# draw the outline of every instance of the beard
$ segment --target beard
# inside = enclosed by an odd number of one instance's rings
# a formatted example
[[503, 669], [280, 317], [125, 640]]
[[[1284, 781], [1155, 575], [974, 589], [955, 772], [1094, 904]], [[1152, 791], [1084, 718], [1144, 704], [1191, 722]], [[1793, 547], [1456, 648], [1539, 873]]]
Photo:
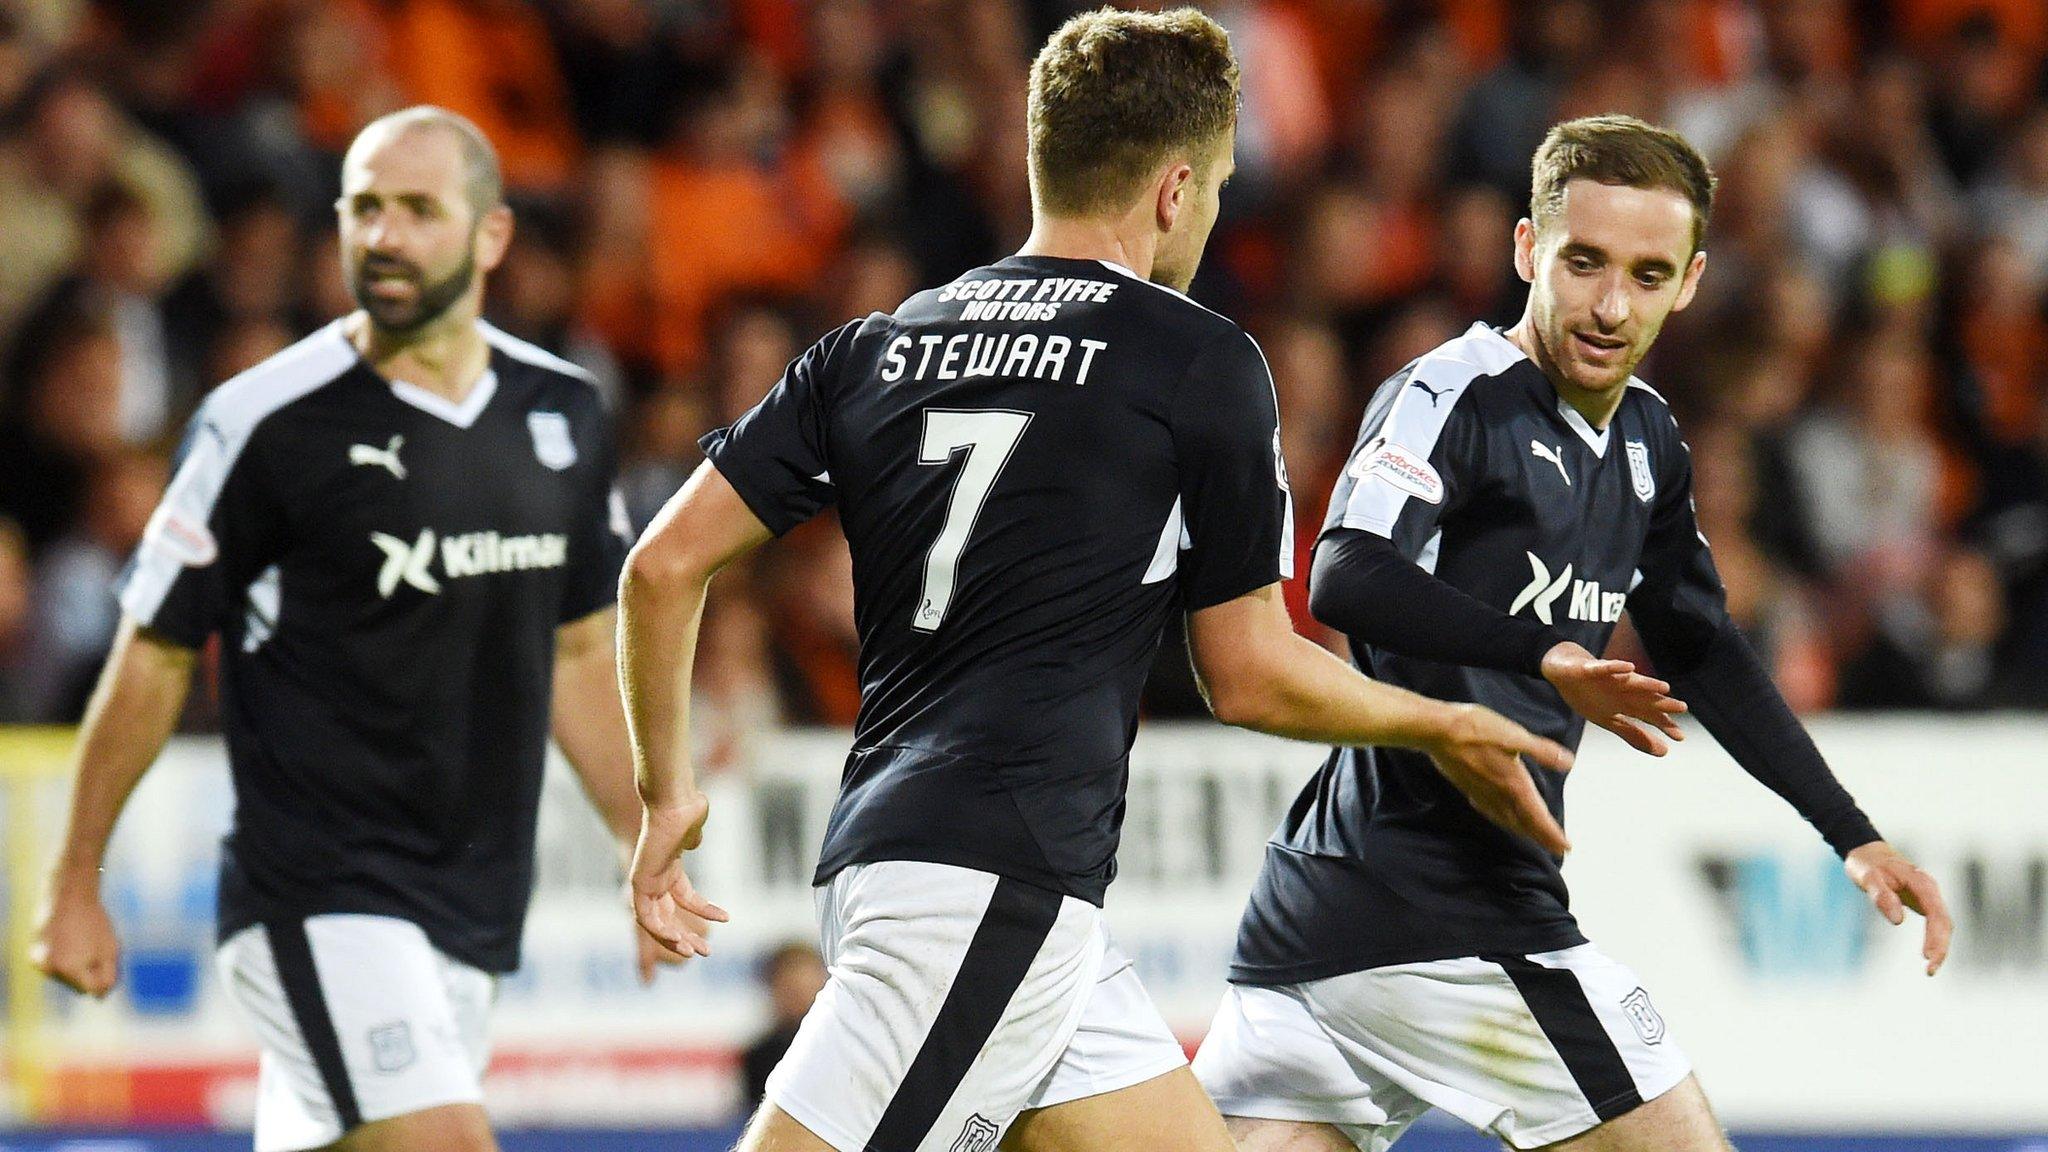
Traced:
[[1639, 329], [1612, 361], [1601, 363], [1588, 358], [1574, 335], [1574, 325], [1552, 306], [1536, 303], [1535, 335], [1544, 363], [1540, 364], [1553, 378], [1590, 393], [1607, 393], [1626, 384], [1654, 341], [1657, 329], [1648, 330], [1648, 340]]
[[[395, 334], [413, 334], [440, 317], [468, 291], [475, 279], [477, 270], [473, 235], [461, 263], [441, 279], [429, 282], [416, 266], [396, 258], [372, 255], [362, 258], [352, 271], [349, 282], [351, 294], [377, 328]], [[396, 273], [415, 285], [416, 291], [410, 300], [395, 300], [378, 296], [370, 290], [373, 275]]]

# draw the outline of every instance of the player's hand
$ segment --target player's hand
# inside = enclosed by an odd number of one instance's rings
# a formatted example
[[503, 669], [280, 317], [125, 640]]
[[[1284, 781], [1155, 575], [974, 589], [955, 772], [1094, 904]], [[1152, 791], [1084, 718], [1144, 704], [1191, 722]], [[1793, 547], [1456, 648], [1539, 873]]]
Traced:
[[37, 970], [76, 991], [97, 998], [104, 998], [117, 983], [119, 967], [119, 944], [114, 929], [96, 890], [91, 885], [58, 881], [40, 909], [28, 959]]
[[[688, 962], [691, 957], [670, 950], [636, 922], [633, 928], [636, 945], [636, 966], [642, 986], [651, 986], [661, 966], [680, 966]], [[708, 938], [709, 922], [700, 917], [685, 913], [683, 918], [699, 935]]]
[[1844, 867], [1850, 879], [1868, 895], [1880, 913], [1893, 925], [1903, 925], [1908, 908], [1926, 919], [1922, 950], [1928, 976], [1936, 974], [1948, 955], [1954, 924], [1936, 880], [1889, 844], [1880, 840], [1862, 846], [1848, 853]]
[[1581, 646], [1569, 641], [1557, 644], [1546, 653], [1541, 664], [1542, 673], [1575, 712], [1593, 724], [1610, 731], [1641, 752], [1663, 757], [1669, 750], [1659, 733], [1677, 741], [1685, 737], [1674, 716], [1688, 710], [1684, 703], [1669, 696], [1670, 684], [1638, 673], [1629, 661], [1600, 659]]
[[1551, 812], [1521, 759], [1525, 755], [1538, 764], [1563, 773], [1571, 767], [1573, 755], [1558, 743], [1539, 736], [1493, 711], [1473, 704], [1448, 705], [1449, 718], [1444, 731], [1426, 749], [1438, 768], [1481, 814], [1504, 828], [1528, 837], [1555, 855], [1563, 856], [1571, 848], [1563, 829]]
[[629, 879], [636, 922], [664, 949], [679, 958], [710, 954], [703, 921], [726, 922], [729, 914], [696, 893], [682, 866], [682, 853], [699, 845], [708, 811], [708, 799], [701, 793], [691, 793], [670, 806], [659, 808], [643, 807], [641, 828]]
[[[635, 942], [636, 968], [643, 986], [651, 985], [661, 967], [685, 965], [691, 957], [669, 951], [638, 923], [634, 907], [634, 892], [630, 879], [633, 857], [638, 835], [637, 828], [626, 836], [620, 847], [620, 869], [629, 879], [621, 884], [621, 894], [628, 912], [635, 917], [631, 931]], [[690, 914], [685, 919], [692, 929], [708, 938], [709, 922]]]

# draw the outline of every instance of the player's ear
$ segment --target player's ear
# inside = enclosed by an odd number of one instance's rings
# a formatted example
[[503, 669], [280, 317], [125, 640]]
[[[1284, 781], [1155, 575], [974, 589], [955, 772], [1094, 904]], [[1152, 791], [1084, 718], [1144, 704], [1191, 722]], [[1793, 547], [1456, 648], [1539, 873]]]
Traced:
[[1672, 308], [1673, 312], [1681, 311], [1688, 306], [1695, 296], [1698, 284], [1706, 263], [1706, 252], [1702, 250], [1695, 253], [1689, 262], [1683, 276], [1680, 289]]
[[1162, 233], [1173, 230], [1193, 188], [1194, 168], [1182, 160], [1173, 164], [1164, 171], [1156, 187], [1155, 214], [1157, 226]]
[[1532, 220], [1525, 217], [1518, 222], [1514, 231], [1514, 265], [1520, 279], [1527, 283], [1533, 283], [1535, 278], [1535, 263], [1534, 250], [1536, 239], [1536, 226]]
[[496, 268], [502, 261], [509, 248], [514, 232], [514, 216], [509, 206], [501, 204], [486, 212], [478, 226], [475, 258], [479, 267], [487, 272]]

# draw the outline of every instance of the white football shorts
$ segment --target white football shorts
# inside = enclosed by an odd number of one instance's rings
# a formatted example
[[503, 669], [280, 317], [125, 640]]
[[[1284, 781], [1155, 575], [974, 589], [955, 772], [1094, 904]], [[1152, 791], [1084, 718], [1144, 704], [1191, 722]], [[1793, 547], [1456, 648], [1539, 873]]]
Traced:
[[1364, 1152], [1383, 1151], [1431, 1106], [1441, 1109], [1517, 1148], [1535, 1148], [1577, 1135], [1663, 1094], [1683, 1081], [1691, 1069], [1634, 973], [1589, 945], [1523, 956], [1466, 957], [1376, 968], [1296, 985], [1231, 985], [1194, 1063], [1195, 1073], [1224, 1115], [1331, 1124]]
[[217, 951], [216, 966], [233, 1002], [253, 1027], [261, 1043], [254, 1152], [295, 1152], [329, 1145], [360, 1124], [448, 1104], [482, 1102], [481, 1079], [488, 1060], [487, 1018], [496, 978], [436, 951], [420, 928], [405, 920], [375, 915], [329, 914], [252, 926], [233, 935]]
[[830, 977], [782, 1061], [767, 1080], [768, 1101], [840, 1152], [991, 1152], [1019, 1113], [1133, 1086], [1186, 1065], [1184, 1052], [1106, 932], [1100, 909], [1082, 900], [984, 872], [929, 862], [889, 861], [850, 866], [817, 890], [822, 948]]

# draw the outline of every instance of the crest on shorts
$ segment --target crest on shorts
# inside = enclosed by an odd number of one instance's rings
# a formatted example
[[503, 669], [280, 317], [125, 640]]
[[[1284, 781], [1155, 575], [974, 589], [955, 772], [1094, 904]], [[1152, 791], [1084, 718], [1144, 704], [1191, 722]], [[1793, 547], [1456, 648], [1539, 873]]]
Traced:
[[397, 1021], [371, 1028], [368, 1035], [374, 1065], [379, 1072], [394, 1073], [401, 1071], [413, 1064], [417, 1056], [407, 1021]]
[[532, 437], [536, 456], [540, 463], [552, 470], [561, 471], [573, 465], [577, 459], [577, 451], [571, 435], [570, 424], [565, 414], [551, 411], [528, 412], [527, 420]]
[[1650, 1002], [1649, 995], [1645, 989], [1637, 987], [1622, 1000], [1621, 1007], [1634, 1029], [1646, 1045], [1657, 1045], [1665, 1038], [1666, 1024]]
[[1636, 496], [1645, 503], [1651, 502], [1655, 494], [1655, 484], [1646, 443], [1642, 441], [1628, 440], [1625, 445], [1633, 489]]
[[951, 1146], [950, 1152], [993, 1152], [1001, 1132], [996, 1124], [977, 1114], [971, 1116], [963, 1127], [961, 1134]]

